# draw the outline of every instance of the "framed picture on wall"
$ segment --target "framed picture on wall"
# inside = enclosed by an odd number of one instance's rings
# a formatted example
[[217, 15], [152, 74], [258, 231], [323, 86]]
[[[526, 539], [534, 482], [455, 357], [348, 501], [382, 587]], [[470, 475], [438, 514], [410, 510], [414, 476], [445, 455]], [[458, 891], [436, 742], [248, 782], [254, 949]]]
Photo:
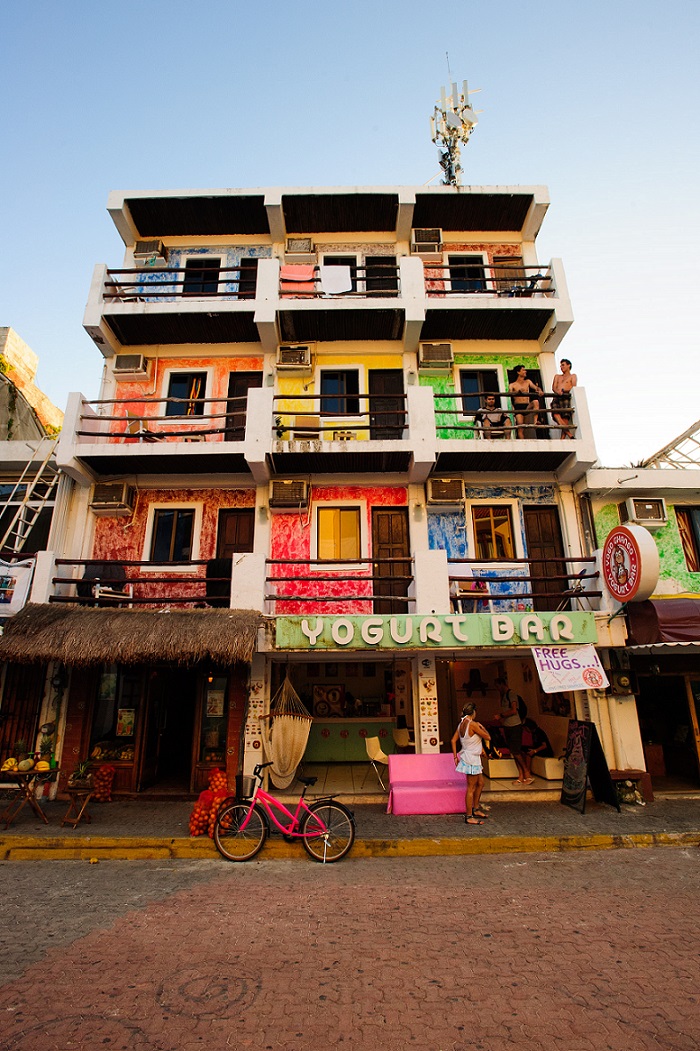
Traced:
[[343, 684], [335, 685], [313, 685], [313, 715], [322, 718], [329, 718], [340, 717], [344, 714], [345, 696], [345, 689]]

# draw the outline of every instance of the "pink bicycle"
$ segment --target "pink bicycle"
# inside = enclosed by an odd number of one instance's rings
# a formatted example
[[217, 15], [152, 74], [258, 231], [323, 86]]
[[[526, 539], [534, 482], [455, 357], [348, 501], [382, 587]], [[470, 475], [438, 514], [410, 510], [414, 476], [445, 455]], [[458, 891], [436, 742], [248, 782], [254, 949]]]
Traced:
[[[223, 803], [217, 815], [214, 828], [214, 842], [221, 855], [228, 860], [239, 862], [251, 860], [260, 852], [271, 829], [271, 821], [287, 840], [301, 839], [303, 846], [312, 859], [324, 863], [336, 862], [346, 856], [353, 844], [355, 836], [355, 824], [352, 812], [331, 796], [318, 799], [306, 804], [305, 792], [316, 783], [317, 778], [298, 778], [304, 787], [293, 813], [262, 788], [262, 771], [272, 763], [256, 765], [253, 774], [255, 786], [249, 799]], [[275, 809], [280, 814], [280, 820], [275, 814]]]

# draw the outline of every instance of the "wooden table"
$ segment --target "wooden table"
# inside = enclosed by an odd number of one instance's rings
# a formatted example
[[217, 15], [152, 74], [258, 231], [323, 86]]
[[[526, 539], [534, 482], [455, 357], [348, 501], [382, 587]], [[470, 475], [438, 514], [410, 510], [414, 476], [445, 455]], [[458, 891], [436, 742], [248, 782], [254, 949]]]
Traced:
[[3, 771], [0, 775], [0, 780], [17, 786], [17, 798], [13, 799], [0, 815], [0, 822], [5, 821], [5, 829], [9, 828], [13, 821], [27, 803], [35, 814], [45, 823], [49, 823], [45, 813], [37, 801], [35, 793], [37, 786], [54, 780], [58, 774], [58, 769], [46, 771], [37, 771], [33, 769], [28, 771]]
[[92, 786], [80, 787], [72, 787], [68, 785], [66, 790], [70, 800], [70, 804], [69, 808], [61, 822], [62, 827], [69, 824], [75, 829], [82, 819], [91, 824], [91, 817], [86, 809], [94, 794], [94, 789]]

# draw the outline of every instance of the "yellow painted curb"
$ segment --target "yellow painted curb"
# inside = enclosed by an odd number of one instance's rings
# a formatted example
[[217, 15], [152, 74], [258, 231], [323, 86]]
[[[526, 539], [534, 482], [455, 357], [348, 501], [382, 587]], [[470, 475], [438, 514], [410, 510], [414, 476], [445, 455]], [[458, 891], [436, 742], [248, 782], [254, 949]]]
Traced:
[[[700, 832], [543, 836], [485, 836], [476, 834], [463, 837], [384, 839], [357, 839], [348, 858], [389, 858], [443, 856], [467, 856], [510, 853], [555, 852], [674, 846], [679, 847], [700, 846]], [[219, 856], [213, 843], [208, 837], [166, 839], [143, 837], [82, 837], [78, 840], [63, 836], [49, 838], [0, 836], [0, 860], [13, 861], [40, 860], [124, 860], [145, 859], [218, 860]], [[278, 839], [268, 840], [257, 860], [310, 860], [300, 844], [290, 844]]]

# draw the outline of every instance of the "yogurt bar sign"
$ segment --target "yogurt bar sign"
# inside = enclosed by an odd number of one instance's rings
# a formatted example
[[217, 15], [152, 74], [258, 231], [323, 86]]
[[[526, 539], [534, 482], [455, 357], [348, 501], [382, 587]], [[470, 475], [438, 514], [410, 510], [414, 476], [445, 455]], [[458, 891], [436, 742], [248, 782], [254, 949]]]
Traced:
[[564, 613], [542, 612], [521, 612], [509, 614], [339, 616], [315, 617], [283, 616], [276, 618], [276, 648], [295, 650], [366, 650], [453, 649], [464, 646], [481, 647], [584, 644], [597, 641], [594, 613], [586, 611]]

